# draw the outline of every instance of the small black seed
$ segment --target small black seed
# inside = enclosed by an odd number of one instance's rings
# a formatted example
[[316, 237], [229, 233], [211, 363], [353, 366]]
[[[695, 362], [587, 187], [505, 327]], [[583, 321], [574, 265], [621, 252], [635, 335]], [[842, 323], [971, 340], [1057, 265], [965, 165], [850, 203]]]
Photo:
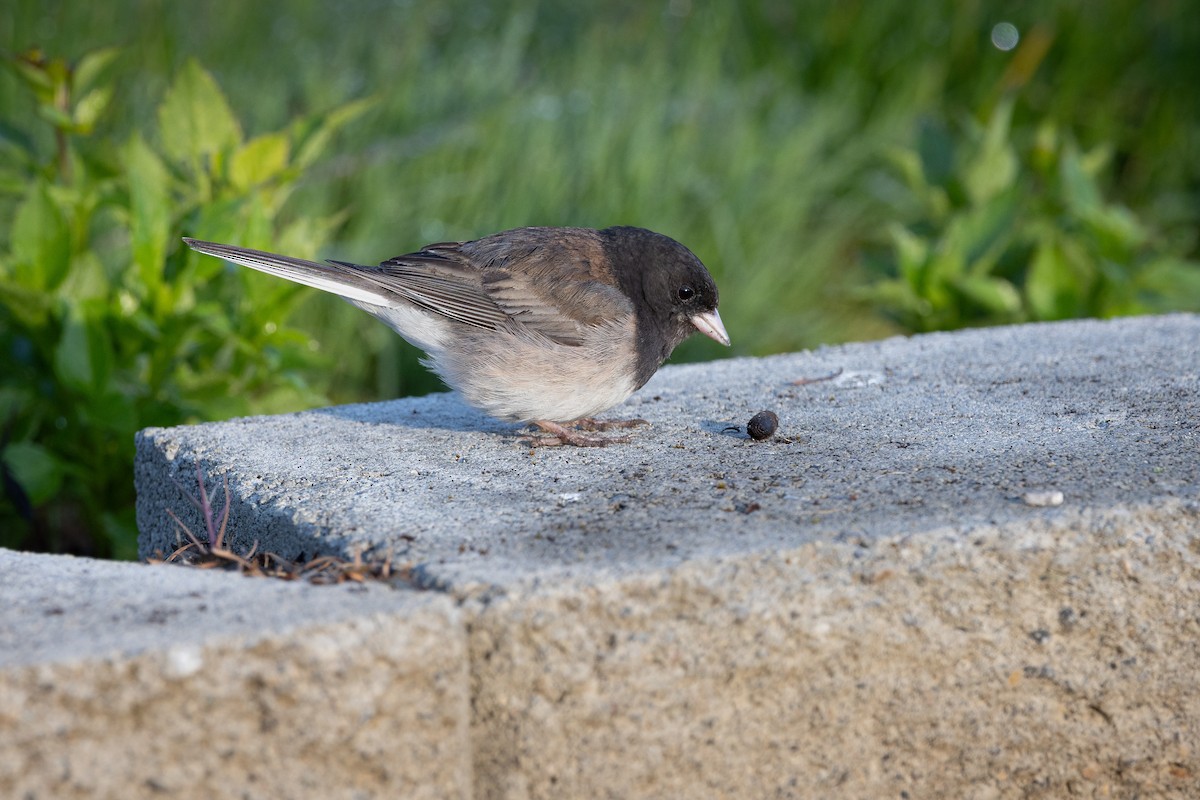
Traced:
[[763, 440], [769, 438], [776, 432], [778, 425], [778, 417], [773, 411], [762, 411], [753, 416], [747, 425], [747, 431], [751, 438], [755, 440]]

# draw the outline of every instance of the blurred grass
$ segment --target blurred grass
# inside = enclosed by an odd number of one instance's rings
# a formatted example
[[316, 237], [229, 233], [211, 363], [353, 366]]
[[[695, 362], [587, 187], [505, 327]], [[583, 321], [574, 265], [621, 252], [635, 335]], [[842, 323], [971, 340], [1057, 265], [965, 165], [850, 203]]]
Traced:
[[[117, 97], [98, 134], [120, 140], [150, 125], [157, 99], [183, 60], [193, 56], [213, 72], [250, 133], [282, 127], [290, 118], [368, 95], [379, 100], [375, 110], [341, 138], [337, 157], [313, 172], [290, 203], [313, 216], [349, 211], [329, 255], [370, 263], [435, 240], [470, 238], [519, 225], [640, 225], [672, 235], [697, 252], [717, 277], [735, 354], [758, 354], [883, 335], [897, 329], [853, 293], [866, 279], [861, 254], [892, 220], [919, 213], [883, 164], [888, 148], [917, 146], [922, 126], [985, 117], [1004, 96], [1016, 97], [1014, 135], [1047, 119], [1062, 125], [1086, 149], [1107, 144], [1114, 154], [1104, 190], [1151, 221], [1182, 255], [1196, 257], [1200, 173], [1200, 16], [1181, 2], [1063, 0], [995, 4], [934, 0], [906, 4], [840, 0], [728, 4], [675, 0], [653, 3], [419, 1], [208, 3], [124, 0], [102, 4], [17, 0], [0, 19], [0, 45], [12, 52], [35, 46], [70, 59], [99, 46], [122, 45]], [[327, 358], [315, 386], [340, 401], [426, 392], [440, 385], [417, 364], [418, 353], [359, 311], [313, 291], [295, 325], [313, 332]], [[0, 118], [5, 136], [36, 136], [11, 76], [0, 77]], [[988, 41], [993, 24], [1013, 22], [1024, 36], [1016, 51], [1001, 52]], [[675, 360], [718, 357], [729, 353], [697, 336], [682, 347]]]

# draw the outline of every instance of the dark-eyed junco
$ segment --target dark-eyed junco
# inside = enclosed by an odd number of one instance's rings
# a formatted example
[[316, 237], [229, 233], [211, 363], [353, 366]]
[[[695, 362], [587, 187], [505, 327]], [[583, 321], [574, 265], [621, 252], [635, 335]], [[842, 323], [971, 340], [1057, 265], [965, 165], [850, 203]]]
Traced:
[[429, 355], [423, 362], [472, 405], [500, 419], [534, 423], [555, 437], [541, 442], [595, 446], [615, 440], [581, 434], [562, 425], [593, 417], [619, 404], [650, 379], [679, 343], [697, 330], [726, 346], [730, 342], [718, 312], [718, 290], [709, 272], [691, 251], [667, 236], [636, 227], [601, 229], [531, 227], [506, 231], [468, 242], [434, 244], [370, 267], [335, 261], [320, 263], [228, 245], [184, 239], [192, 249], [338, 295], [374, 315]]

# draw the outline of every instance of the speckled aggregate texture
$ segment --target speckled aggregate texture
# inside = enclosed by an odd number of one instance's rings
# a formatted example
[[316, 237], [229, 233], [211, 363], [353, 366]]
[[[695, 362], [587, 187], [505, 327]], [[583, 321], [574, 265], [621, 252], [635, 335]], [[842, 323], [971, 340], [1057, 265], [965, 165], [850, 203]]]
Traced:
[[[1200, 781], [1200, 372], [1200, 317], [1182, 315], [989, 329], [826, 348], [806, 353], [666, 368], [613, 415], [648, 419], [627, 444], [602, 449], [528, 448], [515, 431], [443, 396], [141, 433], [136, 476], [142, 554], [170, 551], [180, 539], [168, 507], [199, 531], [198, 521], [173, 480], [193, 485], [198, 462], [211, 490], [226, 476], [232, 496], [231, 539], [235, 550], [257, 545], [289, 557], [325, 553], [388, 558], [413, 565], [412, 589], [458, 601], [470, 680], [471, 793], [478, 798], [671, 797], [1189, 797]], [[775, 436], [753, 442], [744, 426], [764, 409], [779, 416]]]
[[447, 598], [371, 585], [317, 586], [178, 567], [108, 562], [0, 551], [0, 596], [4, 609], [0, 632], [0, 797], [27, 800], [64, 800], [70, 798], [355, 798], [378, 797], [468, 798], [470, 785], [466, 643], [457, 611]]

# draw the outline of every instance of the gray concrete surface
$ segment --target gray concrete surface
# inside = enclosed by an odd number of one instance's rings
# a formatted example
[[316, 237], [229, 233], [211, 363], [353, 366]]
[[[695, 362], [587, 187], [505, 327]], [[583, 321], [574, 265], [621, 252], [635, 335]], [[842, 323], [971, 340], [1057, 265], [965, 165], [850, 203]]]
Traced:
[[[666, 368], [617, 413], [651, 420], [628, 444], [604, 449], [528, 449], [512, 431], [444, 396], [146, 432], [138, 438], [138, 513], [143, 555], [173, 548], [178, 538], [168, 507], [199, 528], [172, 477], [190, 485], [197, 460], [213, 485], [224, 474], [233, 493], [232, 540], [237, 549], [256, 543], [287, 556], [361, 552], [413, 563], [416, 578], [387, 624], [404, 625], [412, 594], [459, 604], [443, 634], [465, 640], [464, 669], [469, 675], [471, 796], [482, 798], [658, 797], [1194, 797], [1200, 770], [1200, 458], [1200, 317], [1174, 316], [991, 329], [829, 348], [785, 356]], [[780, 434], [763, 443], [729, 430], [764, 408], [779, 413]], [[166, 625], [160, 647], [185, 628]], [[832, 381], [805, 382], [841, 370]]]
[[[1196, 453], [1200, 323], [1194, 316], [1001, 328], [852, 345], [764, 359], [737, 359], [665, 369], [616, 413], [650, 420], [627, 445], [598, 449], [521, 447], [512, 427], [490, 421], [447, 395], [165, 430], [149, 429], [140, 435], [137, 477], [142, 555], [171, 548], [180, 540], [166, 509], [190, 511], [170, 477], [192, 486], [197, 457], [209, 476], [228, 475], [235, 496], [232, 536], [245, 547], [256, 541], [287, 556], [329, 552], [383, 552], [424, 565], [429, 579], [459, 588], [665, 568], [688, 561], [819, 541], [871, 542], [947, 524], [961, 528], [1003, 521], [1056, 518], [1071, 511], [1176, 496], [1194, 499], [1200, 471]], [[727, 430], [765, 407], [780, 414], [780, 436], [761, 443]], [[1062, 490], [1067, 501], [1058, 509], [1030, 509], [1019, 500], [1028, 490]], [[833, 381], [794, 386], [792, 382], [837, 371]]]
[[387, 797], [464, 798], [470, 797], [466, 640], [458, 611], [448, 597], [372, 585], [314, 586], [183, 567], [111, 562], [0, 551], [0, 797], [27, 800], [74, 798], [342, 798]]

